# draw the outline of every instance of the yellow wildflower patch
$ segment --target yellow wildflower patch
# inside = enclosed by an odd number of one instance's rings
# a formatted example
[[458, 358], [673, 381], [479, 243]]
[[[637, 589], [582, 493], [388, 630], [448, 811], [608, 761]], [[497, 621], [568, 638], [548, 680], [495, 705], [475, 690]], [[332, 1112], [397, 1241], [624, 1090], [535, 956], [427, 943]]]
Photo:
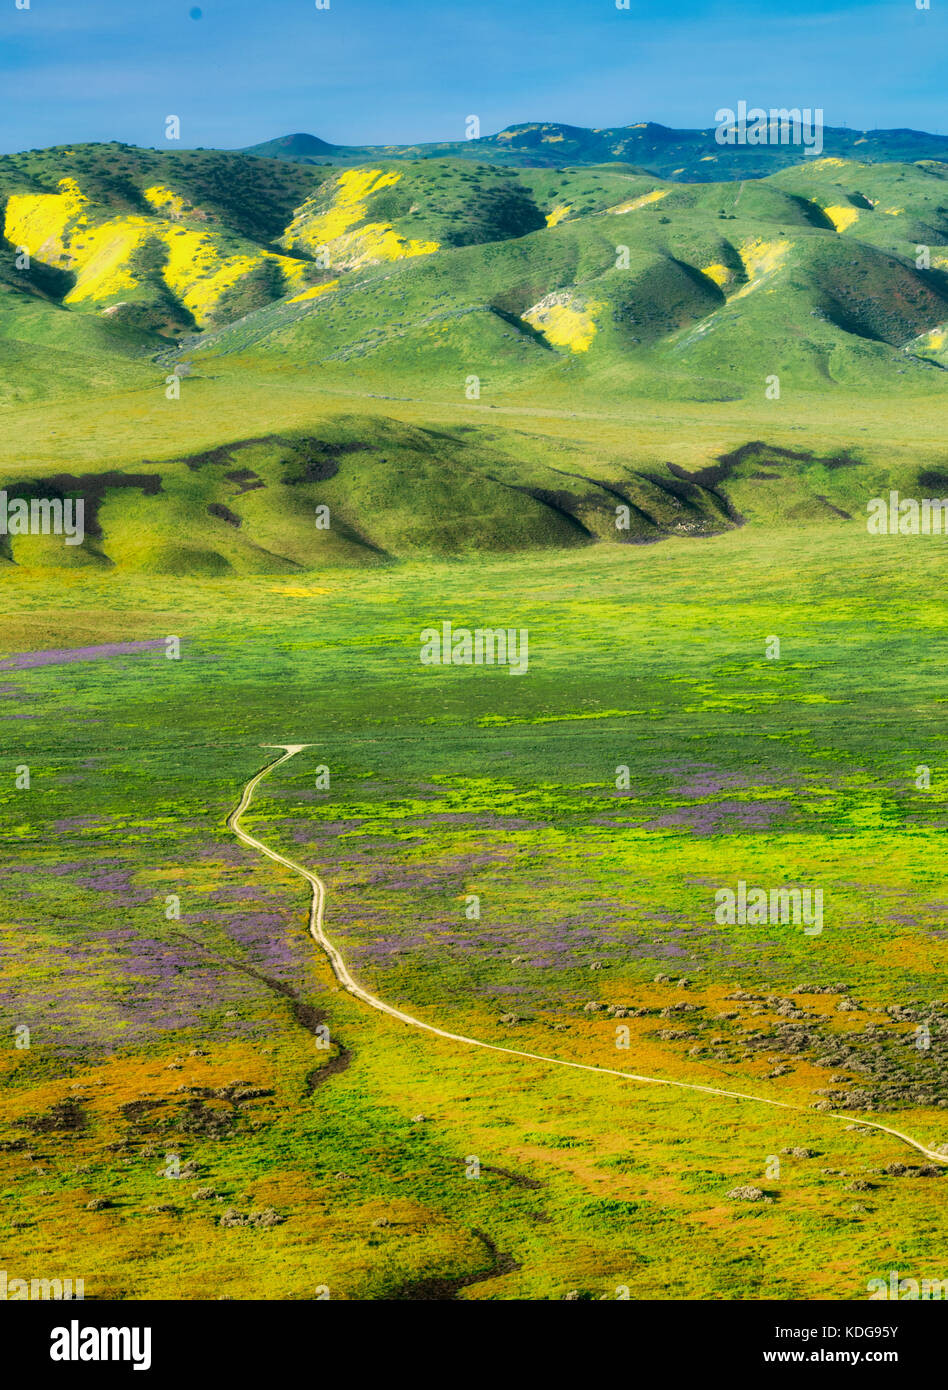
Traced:
[[305, 290], [288, 301], [290, 303], [297, 303], [316, 298], [324, 293], [334, 290], [338, 287], [339, 280], [333, 280], [322, 284], [313, 286]]
[[841, 233], [858, 220], [859, 214], [858, 210], [852, 207], [835, 205], [823, 208], [825, 215], [829, 218], [837, 232]]
[[641, 195], [627, 202], [608, 209], [609, 213], [618, 215], [634, 211], [658, 201], [667, 196], [669, 189], [657, 189], [645, 194]]
[[913, 341], [914, 351], [934, 354], [942, 352], [948, 344], [948, 325], [941, 325], [921, 335]]
[[208, 321], [222, 295], [247, 274], [266, 260], [276, 261], [293, 288], [301, 283], [306, 267], [292, 258], [256, 252], [222, 258], [215, 239], [211, 234], [186, 229], [168, 230], [162, 237], [169, 250], [169, 260], [164, 272], [165, 281], [202, 327]]
[[583, 300], [572, 291], [566, 290], [549, 294], [522, 315], [523, 320], [542, 333], [549, 343], [554, 346], [567, 348], [574, 353], [587, 352], [597, 331], [594, 315], [604, 307], [601, 303]]
[[391, 224], [380, 222], [359, 226], [367, 214], [367, 200], [374, 194], [398, 182], [402, 175], [397, 172], [363, 168], [343, 171], [335, 181], [328, 207], [326, 190], [320, 189], [298, 209], [281, 242], [289, 249], [300, 247], [313, 253], [321, 249], [328, 251], [331, 264], [342, 269], [351, 269], [365, 264], [433, 253], [439, 249], [438, 242], [414, 240], [400, 235]]
[[548, 227], [554, 227], [564, 220], [571, 210], [571, 205], [563, 205], [561, 204], [553, 208], [546, 216], [546, 223]]
[[67, 254], [64, 238], [68, 227], [74, 230], [86, 222], [85, 211], [87, 201], [73, 178], [64, 178], [58, 182], [59, 194], [13, 195], [7, 201], [3, 234], [9, 242], [27, 247], [34, 257], [52, 264], [61, 261]]
[[[4, 235], [16, 245], [26, 246], [37, 259], [67, 267], [76, 274], [76, 283], [65, 297], [66, 304], [107, 301], [135, 290], [138, 283], [129, 267], [132, 254], [150, 236], [162, 241], [169, 253], [163, 275], [165, 282], [201, 325], [206, 323], [222, 294], [265, 259], [278, 262], [290, 288], [299, 288], [307, 271], [304, 262], [254, 249], [243, 255], [222, 256], [217, 238], [208, 232], [172, 227], [164, 217], [128, 216], [94, 224], [89, 216], [89, 201], [72, 178], [60, 180], [57, 194], [11, 196], [6, 207]], [[145, 192], [153, 207], [186, 205], [162, 201], [178, 197], [158, 184]]]
[[342, 172], [336, 180], [330, 206], [319, 210], [325, 200], [325, 194], [322, 188], [299, 209], [286, 234], [285, 241], [288, 246], [302, 245], [314, 249], [333, 241], [361, 221], [366, 216], [366, 201], [371, 195], [399, 181], [401, 175], [394, 171], [385, 172], [375, 169], [351, 169]]
[[732, 273], [730, 269], [722, 263], [714, 263], [702, 268], [702, 273], [709, 278], [717, 285], [723, 288], [732, 277]]
[[754, 238], [744, 243], [739, 249], [748, 282], [734, 296], [735, 300], [743, 297], [755, 289], [779, 269], [791, 245], [789, 240], [767, 241], [762, 238]]
[[159, 185], [155, 185], [144, 190], [143, 195], [150, 206], [157, 212], [163, 215], [174, 218], [181, 218], [188, 212], [193, 210], [193, 205], [169, 188]]
[[81, 265], [75, 267], [77, 274], [76, 284], [65, 297], [64, 302], [71, 304], [86, 300], [101, 301], [135, 289], [138, 283], [128, 267], [129, 258], [147, 233], [149, 223], [143, 218], [130, 218], [106, 223], [87, 232], [82, 252]]
[[910, 355], [926, 360], [936, 362], [943, 366], [948, 366], [948, 324], [944, 323], [916, 337], [904, 346], [903, 350]]

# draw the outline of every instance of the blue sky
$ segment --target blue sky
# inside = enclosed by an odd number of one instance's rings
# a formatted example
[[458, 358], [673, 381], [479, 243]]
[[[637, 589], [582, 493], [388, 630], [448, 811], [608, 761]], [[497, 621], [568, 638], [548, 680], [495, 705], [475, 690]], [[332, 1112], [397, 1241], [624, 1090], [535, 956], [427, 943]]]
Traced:
[[828, 125], [908, 126], [948, 133], [943, 81], [948, 67], [948, 0], [931, 0], [932, 9], [919, 12], [914, 0], [824, 0], [729, 0], [630, 0], [630, 10], [619, 11], [614, 0], [330, 0], [330, 10], [318, 10], [313, 0], [205, 0], [199, 7], [176, 0], [29, 0], [29, 10], [4, 0], [0, 9], [0, 151], [115, 138], [142, 145], [164, 145], [164, 117], [182, 117], [182, 146], [237, 147], [299, 130], [339, 143], [407, 143], [464, 138], [466, 116], [477, 113], [484, 135], [524, 120], [553, 120], [594, 127], [618, 126], [649, 119], [676, 126], [709, 126], [718, 107], [735, 107], [740, 98], [758, 106], [822, 106]]

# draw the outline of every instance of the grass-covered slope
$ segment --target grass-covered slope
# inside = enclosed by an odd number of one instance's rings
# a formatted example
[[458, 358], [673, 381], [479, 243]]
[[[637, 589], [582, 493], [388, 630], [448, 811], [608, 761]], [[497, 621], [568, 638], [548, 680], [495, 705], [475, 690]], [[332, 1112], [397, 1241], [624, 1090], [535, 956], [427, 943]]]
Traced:
[[[87, 537], [83, 546], [65, 547], [54, 537], [6, 537], [1, 554], [16, 565], [115, 566], [157, 573], [267, 573], [345, 564], [375, 564], [387, 558], [574, 546], [595, 540], [654, 540], [665, 534], [709, 534], [732, 526], [726, 501], [710, 490], [674, 477], [656, 478], [616, 464], [600, 479], [546, 464], [528, 455], [522, 440], [520, 455], [456, 431], [444, 432], [355, 416], [327, 421], [321, 436], [287, 435], [244, 440], [188, 456], [105, 473], [27, 475], [7, 472], [3, 483], [14, 496], [85, 496]], [[629, 508], [629, 528], [616, 530], [616, 507]]]
[[[521, 171], [517, 176], [429, 160], [408, 170], [346, 170], [329, 180], [297, 215], [283, 244], [319, 256], [328, 279], [305, 300], [295, 295], [202, 341], [210, 352], [310, 361], [332, 374], [357, 366], [416, 387], [423, 380], [458, 392], [473, 373], [482, 389], [512, 382], [525, 391], [574, 388], [597, 396], [763, 394], [766, 376], [779, 375], [783, 390], [821, 387], [938, 389], [931, 350], [948, 318], [947, 165], [870, 167], [828, 158], [760, 182], [705, 185], [668, 183], [630, 170]], [[519, 213], [504, 235], [486, 225], [485, 209], [501, 204]], [[918, 260], [921, 232], [927, 237], [927, 265]]]
[[[319, 435], [297, 430], [236, 440], [202, 451], [107, 469], [33, 469], [0, 466], [0, 484], [12, 497], [84, 498], [86, 535], [82, 544], [65, 546], [58, 536], [5, 536], [0, 543], [0, 573], [46, 568], [103, 569], [174, 575], [276, 574], [424, 558], [461, 558], [492, 553], [644, 544], [672, 537], [710, 537], [747, 524], [768, 527], [808, 523], [864, 525], [867, 499], [896, 486], [906, 495], [948, 494], [948, 467], [931, 469], [910, 458], [895, 461], [883, 452], [820, 452], [756, 440], [719, 453], [703, 466], [671, 457], [658, 462], [645, 450], [574, 442], [517, 430], [421, 427], [383, 416], [337, 414], [321, 421]], [[673, 442], [667, 452], [685, 458]]]
[[[862, 512], [865, 495], [848, 496], [843, 469], [827, 479], [812, 462], [843, 457], [874, 463], [876, 421], [903, 399], [936, 414], [948, 384], [948, 164], [868, 164], [828, 156], [759, 180], [713, 183], [665, 181], [630, 164], [514, 170], [451, 157], [319, 169], [253, 156], [82, 146], [0, 159], [0, 412], [23, 446], [1, 452], [2, 480], [26, 488], [53, 480], [90, 500], [87, 542], [68, 549], [39, 538], [8, 538], [2, 555], [16, 564], [114, 565], [154, 572], [257, 573], [398, 558], [709, 534], [749, 520]], [[586, 438], [549, 444], [537, 430], [488, 430], [484, 412], [499, 409], [528, 418], [550, 412], [616, 421], [619, 433], [606, 449]], [[674, 422], [685, 403], [734, 406], [740, 401], [742, 426], [697, 450]], [[766, 464], [748, 492], [741, 483], [740, 452], [762, 438], [784, 450], [771, 497]], [[869, 422], [832, 430], [804, 402], [827, 398], [876, 403]], [[942, 469], [945, 459], [920, 446], [880, 479]], [[375, 400], [437, 404], [443, 428], [430, 416], [368, 410]], [[636, 430], [645, 402], [664, 416], [660, 454]], [[316, 526], [315, 508], [329, 508], [330, 527]]]
[[[868, 165], [826, 156], [754, 182], [684, 183], [658, 179], [628, 163], [569, 169], [504, 169], [454, 158], [391, 162], [316, 172], [277, 160], [206, 152], [163, 154], [120, 147], [87, 146], [0, 159], [5, 264], [0, 284], [0, 333], [8, 340], [69, 345], [81, 354], [112, 346], [119, 357], [185, 340], [185, 347], [270, 360], [285, 353], [338, 375], [358, 363], [408, 382], [440, 382], [453, 390], [473, 375], [543, 390], [574, 386], [597, 395], [709, 396], [762, 391], [762, 367], [798, 388], [831, 382], [875, 388], [922, 381], [938, 364], [948, 304], [948, 164]], [[97, 320], [95, 331], [78, 326], [81, 317]]]

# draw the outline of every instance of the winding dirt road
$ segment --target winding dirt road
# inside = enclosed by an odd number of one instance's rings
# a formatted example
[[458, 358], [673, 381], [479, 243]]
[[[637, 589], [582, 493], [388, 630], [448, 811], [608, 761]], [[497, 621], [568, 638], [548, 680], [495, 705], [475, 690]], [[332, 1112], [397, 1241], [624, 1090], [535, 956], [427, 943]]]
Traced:
[[[309, 917], [309, 932], [328, 957], [337, 980], [347, 992], [371, 1007], [403, 1023], [451, 1042], [552, 1065], [617, 1077], [627, 1081], [673, 1088], [795, 1111], [815, 1118], [812, 1110], [797, 1104], [704, 1085], [648, 1076], [536, 1054], [455, 1034], [423, 1021], [386, 1003], [367, 991], [354, 980], [338, 950], [325, 934], [323, 922], [326, 894], [325, 886], [319, 877], [301, 865], [265, 845], [240, 827], [240, 818], [249, 808], [256, 787], [273, 770], [312, 744], [268, 744], [261, 746], [284, 749], [283, 755], [267, 764], [246, 784], [239, 804], [228, 816], [226, 824], [243, 843], [301, 876], [311, 885], [312, 895]], [[873, 1129], [888, 1134], [916, 1150], [932, 1162], [948, 1166], [948, 1157], [894, 1128], [830, 1111], [819, 1112], [823, 1118]]]

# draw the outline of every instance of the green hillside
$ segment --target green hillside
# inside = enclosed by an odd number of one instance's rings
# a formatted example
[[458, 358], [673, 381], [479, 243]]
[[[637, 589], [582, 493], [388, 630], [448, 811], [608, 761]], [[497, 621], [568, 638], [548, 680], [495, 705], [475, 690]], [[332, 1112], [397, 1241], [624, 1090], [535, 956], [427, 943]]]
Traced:
[[[825, 381], [874, 384], [930, 371], [948, 315], [948, 164], [864, 165], [828, 157], [752, 182], [700, 184], [663, 181], [624, 165], [558, 170], [509, 170], [452, 158], [314, 172], [281, 161], [203, 152], [166, 155], [114, 146], [49, 151], [0, 159], [6, 249], [0, 329], [9, 358], [13, 341], [124, 359], [184, 340], [187, 350], [272, 356], [290, 352], [327, 368], [364, 360], [366, 368], [455, 384], [467, 377], [582, 383], [584, 390], [702, 395], [759, 389], [759, 363], [798, 386]], [[17, 269], [17, 248], [30, 252], [29, 269]], [[929, 265], [916, 265], [920, 245], [928, 247]]]
[[[115, 145], [41, 151], [0, 159], [0, 406], [7, 429], [0, 482], [87, 495], [93, 515], [85, 545], [67, 549], [41, 539], [9, 538], [2, 556], [15, 564], [113, 565], [152, 572], [261, 573], [431, 555], [645, 541], [807, 516], [841, 520], [864, 510], [866, 467], [885, 480], [944, 473], [944, 458], [918, 440], [895, 462], [888, 423], [900, 408], [935, 421], [948, 383], [948, 164], [865, 163], [828, 156], [755, 180], [712, 183], [663, 180], [630, 163], [521, 169], [451, 157], [314, 168], [282, 159], [204, 151], [170, 154]], [[537, 424], [552, 415], [616, 422], [608, 443]], [[700, 412], [679, 428], [676, 412], [695, 403], [731, 411], [727, 436], [708, 437]], [[660, 448], [636, 422], [666, 408]], [[521, 417], [502, 430], [484, 419], [494, 409]], [[828, 401], [837, 415], [860, 423], [829, 429]], [[413, 415], [375, 403], [421, 402]], [[315, 508], [329, 508], [331, 528], [316, 527]]]
[[[311, 362], [331, 375], [353, 368], [412, 386], [435, 382], [457, 392], [473, 373], [483, 389], [583, 391], [594, 396], [717, 397], [763, 393], [765, 376], [780, 376], [782, 390], [836, 385], [874, 389], [941, 389], [940, 381], [928, 387], [948, 313], [947, 165], [865, 167], [829, 159], [752, 184], [672, 184], [626, 170], [522, 171], [517, 175], [434, 160], [406, 169], [346, 170], [323, 183], [281, 244], [323, 257], [330, 279], [307, 299], [285, 297], [262, 312], [189, 343], [189, 351]], [[918, 238], [924, 229], [931, 256], [927, 269], [916, 266]]]
[[507, 429], [433, 429], [363, 414], [336, 414], [322, 422], [320, 436], [296, 431], [227, 442], [213, 449], [116, 468], [72, 472], [1, 467], [2, 484], [13, 497], [84, 497], [86, 538], [81, 546], [63, 546], [56, 536], [4, 536], [0, 542], [0, 566], [123, 569], [155, 574], [276, 574], [429, 557], [464, 558], [480, 554], [650, 543], [671, 537], [710, 537], [748, 524], [770, 526], [864, 522], [866, 499], [896, 485], [909, 497], [935, 488], [948, 493], [948, 467], [935, 470], [873, 450], [816, 453], [757, 440], [716, 455], [700, 468], [604, 445], [595, 450], [554, 437]]

